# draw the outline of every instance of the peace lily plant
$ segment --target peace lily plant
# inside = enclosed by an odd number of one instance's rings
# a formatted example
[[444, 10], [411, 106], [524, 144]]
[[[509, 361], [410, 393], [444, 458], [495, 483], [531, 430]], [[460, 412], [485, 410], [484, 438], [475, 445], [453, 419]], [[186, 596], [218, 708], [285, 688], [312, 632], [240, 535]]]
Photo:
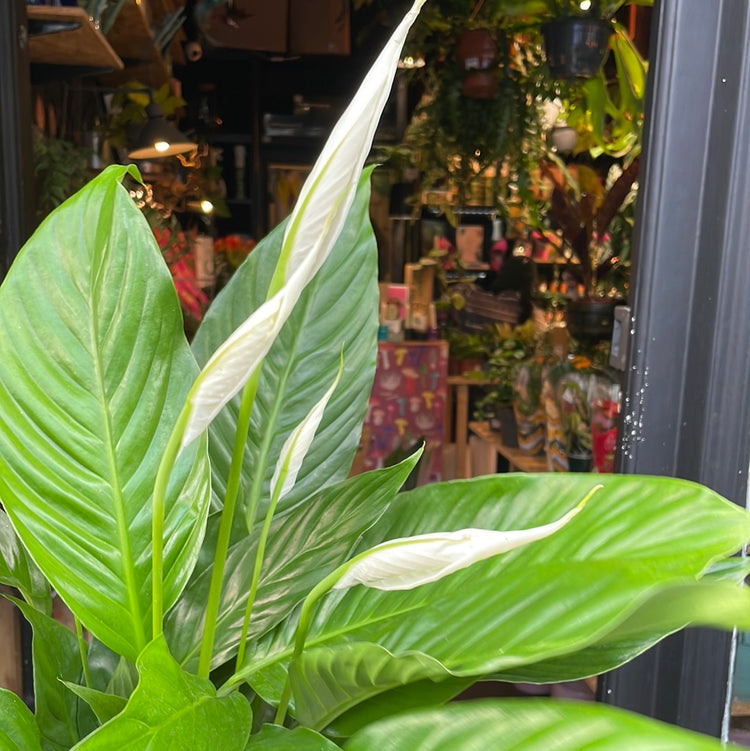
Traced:
[[[417, 0], [370, 72], [324, 149], [288, 222], [263, 239], [212, 306], [190, 347], [185, 339], [177, 296], [155, 241], [127, 188], [139, 176], [133, 168], [110, 167], [48, 218], [19, 254], [0, 291], [0, 581], [16, 589], [14, 601], [33, 629], [34, 713], [10, 691], [0, 691], [0, 746], [11, 749], [312, 750], [531, 748], [541, 733], [553, 733], [559, 750], [585, 746], [715, 748], [715, 741], [597, 705], [531, 700], [450, 701], [477, 680], [555, 682], [599, 674], [632, 658], [669, 633], [693, 623], [750, 629], [750, 605], [743, 560], [729, 557], [750, 539], [750, 515], [704, 487], [669, 478], [505, 474], [398, 491], [418, 460], [347, 478], [359, 438], [375, 367], [378, 298], [376, 246], [368, 218], [368, 171], [361, 172], [405, 36], [424, 0]], [[75, 633], [51, 618], [51, 590], [75, 615]]]

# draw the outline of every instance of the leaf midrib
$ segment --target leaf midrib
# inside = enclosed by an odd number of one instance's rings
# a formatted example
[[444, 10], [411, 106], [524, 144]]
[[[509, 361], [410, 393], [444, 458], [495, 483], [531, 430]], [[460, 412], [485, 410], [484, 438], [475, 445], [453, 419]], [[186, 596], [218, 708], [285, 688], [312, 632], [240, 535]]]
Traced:
[[101, 350], [98, 345], [100, 333], [96, 302], [100, 299], [99, 287], [102, 282], [96, 266], [92, 263], [91, 296], [91, 347], [97, 392], [96, 396], [102, 413], [103, 438], [105, 445], [106, 457], [119, 545], [122, 556], [123, 571], [129, 608], [137, 642], [135, 647], [139, 653], [146, 645], [147, 641], [143, 625], [143, 616], [140, 606], [133, 560], [124, 505], [121, 480], [114, 448], [112, 417], [106, 397], [104, 370], [104, 364], [101, 359]]

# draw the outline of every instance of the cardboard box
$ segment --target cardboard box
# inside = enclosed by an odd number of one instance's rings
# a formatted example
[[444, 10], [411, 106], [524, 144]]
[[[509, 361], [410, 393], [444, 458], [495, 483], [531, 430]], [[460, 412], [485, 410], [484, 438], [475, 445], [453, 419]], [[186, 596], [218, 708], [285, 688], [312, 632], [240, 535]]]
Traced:
[[350, 0], [290, 0], [289, 31], [289, 53], [296, 55], [349, 55], [351, 50], [350, 35]]
[[264, 0], [235, 0], [233, 6], [222, 4], [213, 9], [203, 30], [212, 44], [218, 47], [283, 53], [287, 52], [287, 33], [289, 17], [289, 0], [275, 0], [271, 2]]

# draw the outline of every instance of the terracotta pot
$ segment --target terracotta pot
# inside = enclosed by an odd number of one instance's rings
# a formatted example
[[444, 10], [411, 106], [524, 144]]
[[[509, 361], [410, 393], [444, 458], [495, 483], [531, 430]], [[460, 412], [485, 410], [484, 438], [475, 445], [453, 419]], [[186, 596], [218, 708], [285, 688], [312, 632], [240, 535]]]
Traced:
[[542, 27], [547, 62], [551, 72], [555, 77], [563, 79], [578, 78], [591, 78], [596, 75], [606, 55], [609, 39], [612, 33], [612, 25], [607, 21], [601, 19], [582, 17], [562, 17], [545, 23]]
[[489, 31], [485, 29], [471, 29], [463, 32], [457, 41], [455, 51], [458, 62], [467, 72], [462, 83], [462, 92], [464, 96], [477, 99], [493, 99], [497, 93], [497, 81], [494, 69], [497, 52], [496, 44]]

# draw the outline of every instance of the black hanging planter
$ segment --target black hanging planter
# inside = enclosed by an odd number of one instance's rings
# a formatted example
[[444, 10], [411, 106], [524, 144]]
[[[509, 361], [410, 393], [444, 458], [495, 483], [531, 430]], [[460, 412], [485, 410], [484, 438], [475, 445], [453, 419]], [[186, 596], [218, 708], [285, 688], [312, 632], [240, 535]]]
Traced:
[[578, 340], [593, 342], [602, 341], [611, 338], [614, 322], [614, 309], [618, 304], [622, 304], [622, 300], [611, 298], [581, 298], [581, 299], [569, 301], [566, 312], [566, 325], [571, 335]]
[[612, 26], [608, 21], [595, 18], [567, 16], [547, 22], [542, 27], [547, 63], [553, 75], [559, 79], [591, 78], [596, 75], [606, 55], [609, 39], [612, 33]]

